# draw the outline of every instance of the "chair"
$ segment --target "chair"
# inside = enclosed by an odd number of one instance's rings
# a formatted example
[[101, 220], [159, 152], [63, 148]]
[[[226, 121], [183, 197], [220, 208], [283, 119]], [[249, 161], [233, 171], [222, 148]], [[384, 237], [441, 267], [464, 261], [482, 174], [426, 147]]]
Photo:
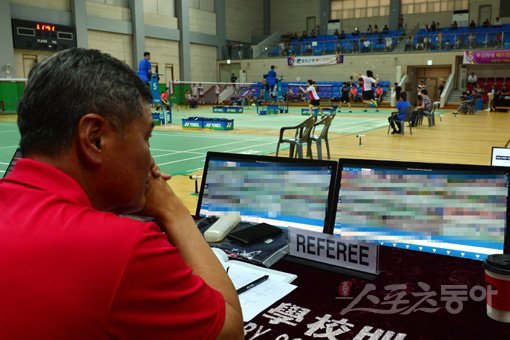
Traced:
[[[412, 127], [411, 123], [412, 123], [411, 119], [413, 111], [414, 111], [414, 107], [411, 106], [407, 108], [406, 113], [406, 114], [403, 120], [396, 120], [395, 123], [400, 125], [400, 135], [404, 135], [405, 128], [405, 124], [407, 121], [411, 136], [412, 134]], [[391, 127], [389, 123], [387, 133], [388, 135]], [[393, 112], [392, 114], [397, 114], [397, 112]]]
[[[307, 155], [312, 159], [311, 148], [311, 135], [314, 125], [316, 121], [316, 116], [311, 116], [303, 122], [298, 125], [289, 127], [283, 127], [280, 129], [280, 133], [276, 152], [276, 156], [278, 156], [280, 144], [285, 143], [290, 143], [289, 158], [296, 158], [295, 150], [298, 158], [303, 158], [303, 144], [307, 143]], [[285, 137], [290, 134], [285, 132], [291, 130], [295, 131], [293, 137]]]
[[[437, 102], [437, 101], [433, 103], [431, 107], [431, 111], [428, 113], [424, 113], [418, 116], [417, 121], [417, 125], [421, 125], [422, 123], [423, 117], [426, 117], [428, 122], [428, 127], [436, 126], [435, 125], [435, 113], [436, 109], [440, 106], [440, 102]], [[440, 115], [440, 119], [441, 121], [441, 117]]]
[[[432, 109], [432, 113], [434, 120], [434, 126], [435, 124], [435, 117], [436, 109], [437, 111], [440, 107], [440, 101], [435, 101], [437, 102], [433, 102]], [[440, 121], [442, 121], [442, 117], [440, 113], [438, 110], [437, 115], [439, 117]]]
[[[324, 140], [326, 146], [327, 154], [328, 159], [330, 159], [330, 151], [328, 137], [328, 132], [332, 122], [336, 115], [336, 114], [325, 115], [324, 118], [314, 124], [311, 136], [311, 141], [316, 143], [317, 149], [317, 158], [322, 161], [322, 141]], [[322, 125], [322, 129], [318, 135], [315, 135], [316, 129]], [[312, 158], [312, 156], [310, 153], [309, 157]]]

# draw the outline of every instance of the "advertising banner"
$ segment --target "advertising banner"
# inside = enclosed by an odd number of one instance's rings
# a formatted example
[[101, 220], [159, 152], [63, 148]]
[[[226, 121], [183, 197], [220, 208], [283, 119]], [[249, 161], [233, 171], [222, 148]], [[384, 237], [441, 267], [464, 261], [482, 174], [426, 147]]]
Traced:
[[504, 50], [468, 50], [464, 52], [463, 64], [506, 64], [510, 63], [510, 50], [506, 49]]
[[325, 55], [323, 56], [296, 56], [288, 57], [288, 66], [312, 66], [327, 65], [342, 64], [344, 55]]

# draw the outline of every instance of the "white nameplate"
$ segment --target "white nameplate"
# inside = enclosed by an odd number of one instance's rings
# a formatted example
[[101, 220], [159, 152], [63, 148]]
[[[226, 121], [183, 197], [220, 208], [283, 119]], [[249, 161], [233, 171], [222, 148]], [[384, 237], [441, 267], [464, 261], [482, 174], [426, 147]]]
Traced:
[[378, 274], [378, 253], [379, 247], [377, 244], [356, 242], [349, 240], [342, 240], [339, 235], [332, 235], [306, 230], [293, 228], [289, 227], [289, 241], [290, 255], [307, 259], [335, 266], [347, 268], [367, 273]]

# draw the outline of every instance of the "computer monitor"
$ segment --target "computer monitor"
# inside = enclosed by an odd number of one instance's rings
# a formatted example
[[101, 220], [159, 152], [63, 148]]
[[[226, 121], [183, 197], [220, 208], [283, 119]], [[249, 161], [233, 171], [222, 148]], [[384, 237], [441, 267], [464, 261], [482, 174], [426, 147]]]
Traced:
[[3, 178], [7, 177], [7, 176], [13, 169], [17, 161], [21, 158], [22, 158], [22, 154], [20, 148], [17, 148], [12, 157], [9, 164], [6, 169], [4, 173]]
[[334, 233], [353, 239], [372, 241], [387, 246], [480, 260], [485, 259], [489, 254], [508, 253], [510, 248], [508, 228], [509, 222], [509, 180], [510, 168], [466, 165], [415, 163], [371, 160], [340, 159], [337, 192], [337, 206]]
[[337, 162], [302, 159], [296, 159], [240, 154], [208, 152], [206, 158], [196, 214], [198, 217], [219, 216], [231, 211], [240, 212], [242, 221], [259, 223], [263, 222], [285, 228], [289, 226], [322, 232], [327, 231], [331, 232], [333, 224], [331, 209], [334, 195], [335, 178], [337, 171]]
[[510, 148], [498, 147], [492, 147], [491, 158], [491, 165], [493, 166], [497, 166], [510, 167]]

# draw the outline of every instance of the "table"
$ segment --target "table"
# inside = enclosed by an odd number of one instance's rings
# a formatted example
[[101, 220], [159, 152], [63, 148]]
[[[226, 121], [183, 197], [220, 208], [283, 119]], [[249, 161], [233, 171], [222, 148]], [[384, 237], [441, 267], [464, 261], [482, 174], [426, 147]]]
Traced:
[[[311, 339], [315, 338], [336, 339], [442, 339], [510, 339], [510, 323], [503, 323], [490, 319], [486, 314], [484, 273], [481, 261], [471, 260], [389, 247], [380, 247], [380, 264], [381, 274], [371, 282], [282, 260], [271, 268], [297, 274], [298, 278], [293, 283], [299, 287], [245, 325], [246, 339]], [[368, 334], [376, 334], [371, 338]]]

